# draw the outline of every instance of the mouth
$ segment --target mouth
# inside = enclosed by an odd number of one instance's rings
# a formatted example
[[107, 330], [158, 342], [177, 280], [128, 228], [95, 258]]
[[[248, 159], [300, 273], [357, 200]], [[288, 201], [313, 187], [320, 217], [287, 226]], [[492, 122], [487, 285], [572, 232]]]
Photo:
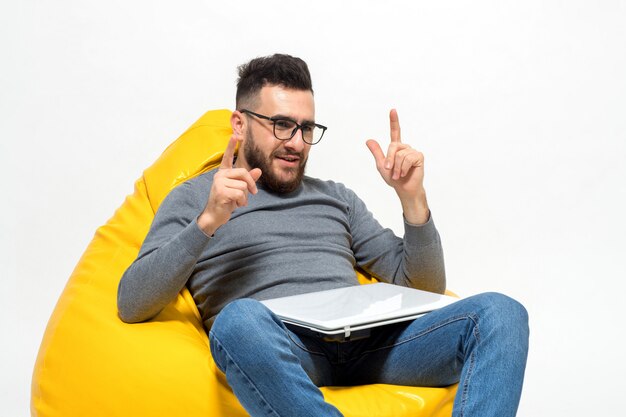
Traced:
[[275, 158], [279, 160], [283, 166], [284, 165], [285, 165], [289, 167], [294, 167], [299, 165], [301, 158], [300, 156], [292, 154], [284, 154], [282, 155], [275, 155]]

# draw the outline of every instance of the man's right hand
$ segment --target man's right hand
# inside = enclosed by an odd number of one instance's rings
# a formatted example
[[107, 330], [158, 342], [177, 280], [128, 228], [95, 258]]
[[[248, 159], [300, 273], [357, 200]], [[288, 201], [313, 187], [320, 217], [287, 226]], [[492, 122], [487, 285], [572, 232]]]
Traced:
[[219, 168], [214, 178], [207, 204], [203, 211], [197, 219], [199, 226], [207, 236], [212, 236], [217, 229], [229, 221], [232, 213], [236, 208], [246, 206], [248, 202], [248, 193], [257, 194], [257, 189], [256, 182], [260, 177], [262, 173], [260, 169], [256, 168], [249, 171], [244, 168], [234, 168], [233, 165], [236, 146], [238, 141], [237, 137], [232, 136], [225, 151]]

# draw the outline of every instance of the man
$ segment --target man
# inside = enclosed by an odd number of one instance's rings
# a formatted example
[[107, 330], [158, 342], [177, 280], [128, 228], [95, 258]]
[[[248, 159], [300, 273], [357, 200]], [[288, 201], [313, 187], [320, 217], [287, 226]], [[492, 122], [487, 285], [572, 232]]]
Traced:
[[514, 416], [519, 402], [528, 346], [527, 313], [520, 304], [500, 294], [484, 294], [464, 299], [414, 321], [380, 327], [366, 338], [341, 344], [291, 332], [258, 300], [357, 284], [354, 267], [359, 266], [380, 280], [437, 292], [446, 290], [441, 244], [429, 210], [423, 185], [424, 155], [402, 142], [398, 116], [393, 109], [390, 114], [391, 140], [386, 155], [374, 139], [367, 142], [382, 178], [395, 190], [402, 204], [406, 232], [402, 240], [376, 222], [360, 199], [344, 185], [303, 176], [311, 146], [321, 139], [326, 128], [316, 123], [312, 84], [306, 62], [284, 54], [255, 59], [239, 68], [236, 109], [231, 118], [233, 133], [219, 168], [191, 180], [174, 189], [160, 207], [138, 257], [121, 278], [118, 294], [118, 310], [123, 321], [136, 322], [154, 317], [187, 284], [194, 298], [209, 333], [212, 355], [244, 407], [253, 416], [340, 416], [339, 410], [325, 402], [317, 386], [380, 383], [421, 386], [445, 386], [460, 382], [454, 406], [454, 416]]

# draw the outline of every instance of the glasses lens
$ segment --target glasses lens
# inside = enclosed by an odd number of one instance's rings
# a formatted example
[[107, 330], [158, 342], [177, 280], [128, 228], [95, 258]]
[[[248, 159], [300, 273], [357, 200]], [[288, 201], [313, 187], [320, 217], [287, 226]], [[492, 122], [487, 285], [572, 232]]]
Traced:
[[303, 138], [307, 143], [311, 144], [315, 144], [320, 141], [323, 134], [323, 130], [318, 128], [314, 125], [312, 126], [307, 126], [303, 128]]
[[[296, 133], [298, 126], [294, 121], [287, 119], [278, 119], [274, 121], [274, 133], [275, 137], [281, 140], [290, 140]], [[320, 141], [324, 133], [324, 129], [318, 127], [313, 124], [306, 124], [301, 126], [302, 137], [304, 141], [309, 144], [315, 144]]]
[[318, 127], [314, 125], [311, 130], [310, 128], [308, 139], [306, 135], [305, 136], [306, 141], [311, 144], [317, 144], [322, 138], [325, 132], [325, 129], [323, 128]]
[[279, 119], [274, 121], [274, 133], [277, 138], [282, 140], [286, 140], [290, 139], [293, 135], [293, 130], [297, 127], [296, 123], [290, 120], [286, 119]]
[[316, 142], [315, 138], [317, 133], [319, 133], [319, 129], [316, 128], [315, 125], [306, 124], [301, 127], [303, 139], [306, 143], [313, 144]]

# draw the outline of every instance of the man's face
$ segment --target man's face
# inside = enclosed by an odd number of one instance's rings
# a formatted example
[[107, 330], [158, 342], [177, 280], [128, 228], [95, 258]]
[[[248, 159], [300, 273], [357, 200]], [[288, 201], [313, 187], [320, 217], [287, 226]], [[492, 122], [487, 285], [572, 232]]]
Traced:
[[[280, 140], [275, 137], [273, 131], [273, 122], [250, 115], [243, 115], [244, 121], [242, 151], [239, 156], [248, 168], [261, 168], [262, 174], [259, 181], [271, 190], [280, 193], [287, 193], [295, 190], [300, 184], [303, 176], [311, 145], [305, 143], [302, 139], [302, 133], [300, 129], [290, 140]], [[250, 111], [271, 117], [279, 116], [289, 118], [301, 124], [305, 122], [313, 122], [315, 118], [313, 94], [309, 91], [293, 90], [278, 86], [266, 86], [261, 90], [259, 100], [260, 105]]]

